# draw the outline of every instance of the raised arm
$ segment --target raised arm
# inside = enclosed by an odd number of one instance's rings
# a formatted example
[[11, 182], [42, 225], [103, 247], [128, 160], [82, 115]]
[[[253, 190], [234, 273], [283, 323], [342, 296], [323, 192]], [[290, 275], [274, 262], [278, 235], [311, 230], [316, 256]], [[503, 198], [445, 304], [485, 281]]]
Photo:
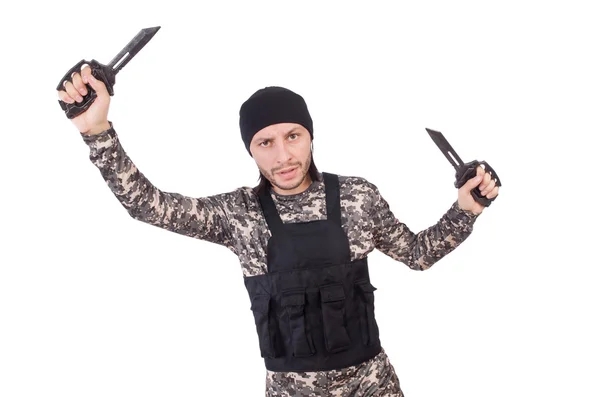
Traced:
[[459, 246], [472, 232], [474, 223], [479, 215], [461, 209], [458, 204], [458, 200], [454, 202], [448, 210], [439, 220], [436, 224], [418, 233], [412, 232], [407, 226], [396, 218], [390, 209], [388, 204], [375, 186], [371, 184], [373, 205], [371, 209], [371, 216], [373, 228], [373, 236], [375, 247], [383, 253], [415, 270], [425, 270]]
[[125, 152], [111, 123], [107, 120], [110, 97], [104, 84], [92, 76], [90, 67], [84, 67], [80, 73], [73, 73], [72, 82], [66, 82], [63, 90], [58, 91], [59, 99], [68, 103], [81, 102], [89, 89], [94, 89], [98, 96], [87, 110], [71, 120], [90, 149], [90, 159], [99, 170], [112, 192], [133, 218], [177, 233], [205, 240], [226, 246], [230, 245], [231, 235], [225, 203], [232, 202], [233, 192], [200, 198], [186, 197], [180, 194], [163, 192], [152, 184], [137, 168]]
[[152, 184], [134, 164], [121, 145], [115, 130], [110, 122], [111, 127], [99, 134], [91, 135], [81, 134], [84, 140], [90, 149], [90, 160], [99, 170], [102, 176], [117, 199], [134, 219], [177, 233], [223, 245], [229, 245], [231, 235], [226, 208], [228, 202], [232, 201], [233, 192], [198, 198], [187, 197], [177, 193], [164, 192]]

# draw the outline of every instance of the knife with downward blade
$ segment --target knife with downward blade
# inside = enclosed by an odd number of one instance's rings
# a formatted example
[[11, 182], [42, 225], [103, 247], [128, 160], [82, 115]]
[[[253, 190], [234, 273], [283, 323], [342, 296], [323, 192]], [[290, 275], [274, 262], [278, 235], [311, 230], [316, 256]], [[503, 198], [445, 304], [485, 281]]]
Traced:
[[[143, 29], [114, 57], [108, 65], [104, 65], [93, 59], [91, 61], [81, 60], [66, 73], [60, 81], [56, 90], [64, 90], [63, 84], [67, 81], [72, 82], [71, 75], [75, 72], [81, 72], [81, 67], [86, 64], [90, 65], [92, 75], [97, 79], [102, 81], [106, 86], [108, 92], [112, 97], [114, 93], [113, 88], [115, 81], [115, 76], [152, 38], [160, 28], [160, 26]], [[71, 104], [58, 100], [59, 104], [66, 114], [67, 118], [71, 119], [86, 111], [94, 101], [97, 95], [90, 85], [86, 84], [88, 94], [84, 96], [81, 103], [75, 102]]]
[[[490, 173], [491, 177], [495, 182], [496, 186], [501, 186], [501, 182], [497, 174], [489, 164], [485, 161], [474, 160], [468, 163], [463, 162], [446, 139], [441, 132], [426, 128], [426, 130], [438, 147], [453, 166], [456, 171], [455, 177], [456, 179], [454, 184], [456, 188], [460, 188], [470, 179], [477, 175], [477, 167], [482, 164], [486, 172]], [[491, 199], [481, 195], [481, 192], [478, 186], [471, 190], [471, 194], [475, 201], [487, 208], [497, 196]]]

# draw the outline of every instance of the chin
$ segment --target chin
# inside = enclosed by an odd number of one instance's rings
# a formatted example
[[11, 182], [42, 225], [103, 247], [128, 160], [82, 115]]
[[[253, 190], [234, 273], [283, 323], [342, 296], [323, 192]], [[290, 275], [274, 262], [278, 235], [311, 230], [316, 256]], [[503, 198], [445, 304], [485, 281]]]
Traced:
[[275, 176], [277, 183], [281, 188], [286, 189], [293, 189], [300, 185], [302, 183], [306, 176], [306, 174], [303, 174], [299, 175], [295, 178], [291, 180], [285, 180], [278, 175], [275, 175]]
[[296, 187], [302, 182], [303, 178], [302, 177], [298, 177], [292, 180], [280, 180], [278, 177], [278, 185], [287, 189], [291, 189]]

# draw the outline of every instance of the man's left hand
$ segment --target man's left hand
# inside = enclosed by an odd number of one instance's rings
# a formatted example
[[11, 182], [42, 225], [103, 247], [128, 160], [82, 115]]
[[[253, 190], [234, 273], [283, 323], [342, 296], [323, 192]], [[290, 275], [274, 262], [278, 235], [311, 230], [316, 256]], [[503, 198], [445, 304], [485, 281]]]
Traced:
[[484, 196], [491, 200], [499, 194], [499, 186], [496, 186], [495, 182], [491, 177], [490, 173], [487, 173], [482, 166], [477, 166], [477, 175], [466, 182], [458, 191], [458, 204], [461, 209], [470, 211], [475, 214], [479, 214], [483, 211], [485, 207], [475, 201], [470, 192], [474, 188], [478, 188], [481, 192], [481, 196]]

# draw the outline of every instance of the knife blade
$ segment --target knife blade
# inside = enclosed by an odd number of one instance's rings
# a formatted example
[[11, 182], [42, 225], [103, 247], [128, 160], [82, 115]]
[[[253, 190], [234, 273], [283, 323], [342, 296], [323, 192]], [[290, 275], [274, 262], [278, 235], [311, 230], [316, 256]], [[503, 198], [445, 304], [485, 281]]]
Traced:
[[[428, 134], [452, 165], [456, 171], [454, 184], [456, 188], [460, 188], [470, 179], [477, 175], [477, 167], [483, 165], [486, 172], [490, 174], [492, 179], [494, 179], [496, 186], [501, 186], [501, 181], [491, 166], [485, 161], [474, 160], [468, 163], [464, 163], [441, 132], [426, 128]], [[475, 201], [484, 206], [488, 207], [495, 198], [489, 199], [481, 194], [478, 186], [471, 190], [471, 195]]]
[[457, 170], [464, 165], [464, 163], [456, 152], [449, 143], [442, 133], [438, 131], [427, 128], [425, 128], [431, 138], [438, 147], [453, 166]]

